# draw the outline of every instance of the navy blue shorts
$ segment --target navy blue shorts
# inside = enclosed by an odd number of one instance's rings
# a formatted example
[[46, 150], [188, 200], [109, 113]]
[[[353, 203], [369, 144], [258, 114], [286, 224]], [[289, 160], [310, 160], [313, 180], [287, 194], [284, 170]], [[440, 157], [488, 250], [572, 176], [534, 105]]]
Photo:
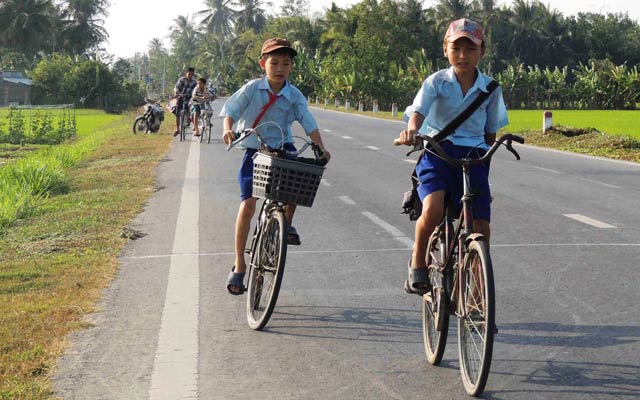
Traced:
[[[452, 166], [430, 152], [425, 152], [416, 168], [419, 184], [417, 189], [421, 200], [431, 193], [441, 190], [445, 190], [448, 196], [454, 203], [459, 213], [462, 206], [461, 199], [463, 192], [462, 168]], [[490, 205], [491, 199], [489, 180], [489, 163], [472, 166], [470, 173], [473, 197], [473, 210], [474, 218], [490, 221], [491, 213]], [[444, 141], [440, 145], [450, 157], [459, 159], [466, 157], [479, 158], [486, 154], [485, 150], [453, 145], [450, 141]]]
[[[256, 149], [246, 149], [238, 174], [238, 180], [240, 187], [240, 197], [242, 201], [252, 198], [253, 166], [253, 156], [256, 152]], [[283, 147], [287, 151], [295, 151], [296, 149], [292, 143], [285, 143]]]

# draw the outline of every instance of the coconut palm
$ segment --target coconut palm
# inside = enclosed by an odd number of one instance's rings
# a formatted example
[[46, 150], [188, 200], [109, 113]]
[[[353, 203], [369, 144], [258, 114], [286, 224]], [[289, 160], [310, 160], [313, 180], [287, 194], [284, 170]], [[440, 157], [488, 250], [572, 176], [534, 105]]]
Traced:
[[438, 30], [444, 33], [448, 25], [451, 21], [463, 18], [469, 18], [472, 11], [472, 6], [470, 0], [439, 0], [435, 7], [438, 24]]
[[512, 14], [509, 20], [512, 30], [512, 39], [509, 51], [512, 55], [516, 57], [526, 65], [532, 65], [537, 63], [538, 56], [541, 54], [542, 48], [541, 14], [540, 11], [541, 3], [536, 0], [531, 1], [527, 0], [514, 0]]
[[172, 51], [175, 57], [179, 60], [177, 66], [178, 70], [184, 71], [186, 67], [190, 66], [197, 56], [199, 43], [199, 37], [192, 19], [187, 15], [183, 15], [176, 18], [172, 27], [171, 26], [170, 38], [172, 45]]
[[196, 13], [197, 16], [203, 17], [201, 24], [206, 30], [208, 33], [212, 33], [221, 38], [227, 37], [231, 33], [234, 19], [236, 15], [236, 11], [231, 8], [231, 0], [205, 0], [205, 4], [207, 8]]
[[251, 28], [254, 32], [259, 33], [263, 31], [267, 21], [266, 12], [263, 7], [263, 5], [271, 6], [272, 2], [264, 2], [261, 0], [238, 0], [232, 4], [238, 7], [236, 22], [236, 29], [239, 34]]
[[62, 18], [62, 47], [67, 50], [70, 54], [75, 55], [83, 54], [88, 50], [95, 47], [108, 38], [108, 34], [103, 25], [105, 20], [101, 18], [107, 16], [108, 0], [67, 0], [61, 14]]
[[16, 52], [31, 56], [42, 50], [52, 50], [57, 46], [54, 33], [58, 19], [57, 9], [51, 0], [2, 0], [0, 4], [0, 44]]

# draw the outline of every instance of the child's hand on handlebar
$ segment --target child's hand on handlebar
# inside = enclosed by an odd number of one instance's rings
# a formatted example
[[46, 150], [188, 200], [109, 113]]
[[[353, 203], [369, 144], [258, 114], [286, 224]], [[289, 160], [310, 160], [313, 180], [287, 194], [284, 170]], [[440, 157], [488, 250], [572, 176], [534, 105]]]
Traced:
[[223, 139], [225, 144], [229, 145], [230, 144], [237, 138], [236, 135], [233, 130], [226, 130], [223, 135]]
[[394, 142], [398, 145], [402, 144], [403, 145], [413, 145], [415, 142], [415, 136], [417, 132], [418, 131], [412, 130], [403, 130], [400, 134], [398, 138]]

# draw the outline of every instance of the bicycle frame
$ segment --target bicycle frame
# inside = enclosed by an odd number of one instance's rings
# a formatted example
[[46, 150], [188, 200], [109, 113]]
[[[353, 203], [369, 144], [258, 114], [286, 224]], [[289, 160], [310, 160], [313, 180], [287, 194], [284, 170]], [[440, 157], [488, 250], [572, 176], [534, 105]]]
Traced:
[[[461, 288], [463, 288], [462, 275], [458, 273], [463, 267], [465, 256], [465, 243], [467, 239], [473, 233], [473, 206], [472, 208], [473, 195], [471, 191], [470, 173], [471, 163], [462, 163], [464, 189], [462, 199], [462, 209], [459, 214], [457, 221], [452, 217], [453, 209], [453, 204], [448, 204], [445, 209], [444, 223], [445, 233], [445, 242], [447, 245], [445, 261], [440, 270], [444, 277], [448, 278], [454, 283], [453, 287], [447, 287], [445, 282], [445, 292], [450, 302], [456, 305], [455, 315], [459, 317], [464, 317], [465, 313], [463, 305], [462, 292]], [[475, 237], [483, 237], [480, 233]], [[456, 263], [456, 268], [454, 268], [454, 260]]]

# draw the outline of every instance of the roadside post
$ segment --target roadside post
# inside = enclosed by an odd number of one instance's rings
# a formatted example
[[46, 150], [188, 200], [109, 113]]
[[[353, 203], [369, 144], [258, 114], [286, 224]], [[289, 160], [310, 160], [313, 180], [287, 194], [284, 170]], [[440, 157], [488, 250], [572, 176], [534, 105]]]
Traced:
[[543, 116], [543, 134], [552, 127], [552, 112], [548, 111], [544, 111]]

